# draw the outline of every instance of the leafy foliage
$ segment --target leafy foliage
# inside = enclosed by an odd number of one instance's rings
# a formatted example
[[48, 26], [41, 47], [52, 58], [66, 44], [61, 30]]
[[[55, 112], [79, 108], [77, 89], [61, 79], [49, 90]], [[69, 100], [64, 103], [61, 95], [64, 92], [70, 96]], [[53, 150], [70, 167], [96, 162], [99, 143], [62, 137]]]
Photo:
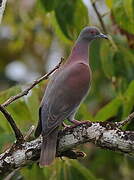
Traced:
[[116, 22], [124, 29], [128, 32], [134, 34], [134, 21], [133, 16], [134, 18], [133, 9], [133, 2], [134, 4], [133, 0], [128, 0], [127, 2], [124, 0], [117, 0], [119, 1], [114, 0], [113, 2], [112, 11], [113, 14]]
[[53, 10], [57, 8], [60, 4], [61, 3], [60, 0], [52, 0], [51, 2], [46, 0], [41, 0], [41, 3], [46, 11], [48, 11], [48, 12]]
[[103, 42], [101, 46], [100, 53], [100, 54], [102, 65], [103, 70], [105, 74], [108, 78], [112, 78], [110, 77], [114, 76], [114, 72], [113, 61], [114, 53], [113, 49], [109, 46], [108, 42]]
[[[82, 2], [81, 0], [73, 0], [67, 1], [69, 0], [63, 0], [65, 1], [61, 1], [59, 5], [55, 10], [55, 14], [57, 21], [58, 24], [60, 28], [66, 37], [70, 39], [76, 39], [80, 31], [84, 26], [88, 24], [88, 14], [87, 10], [85, 6]], [[80, 12], [82, 13], [79, 13]]]

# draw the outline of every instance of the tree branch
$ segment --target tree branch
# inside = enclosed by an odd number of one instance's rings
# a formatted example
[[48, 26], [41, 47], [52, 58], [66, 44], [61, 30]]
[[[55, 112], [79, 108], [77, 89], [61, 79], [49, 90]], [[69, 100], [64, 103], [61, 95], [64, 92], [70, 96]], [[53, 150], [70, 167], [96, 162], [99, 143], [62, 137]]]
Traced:
[[92, 6], [97, 16], [101, 26], [104, 33], [107, 34], [109, 41], [108, 41], [111, 46], [112, 46], [115, 51], [118, 49], [118, 48], [114, 41], [113, 40], [112, 36], [108, 35], [108, 34], [104, 21], [103, 23], [103, 19], [104, 15], [101, 15], [96, 6], [96, 1], [94, 0], [91, 1], [92, 5]]
[[104, 32], [104, 33], [108, 34], [104, 23], [102, 19], [102, 17], [99, 12], [96, 6], [96, 2], [92, 0], [91, 3], [92, 1], [92, 6], [97, 16], [102, 28]]
[[134, 112], [132, 112], [126, 119], [120, 122], [117, 122], [117, 127], [120, 128], [127, 124], [128, 122], [129, 124], [134, 117]]
[[35, 126], [33, 124], [28, 131], [24, 138], [25, 141], [29, 139], [31, 135], [34, 131], [35, 130]]
[[17, 94], [18, 95], [12, 96], [2, 104], [1, 105], [2, 107], [6, 107], [7, 106], [18, 99], [28, 94], [31, 89], [33, 88], [42, 81], [48, 79], [50, 75], [58, 69], [62, 63], [64, 59], [65, 58], [61, 58], [61, 59], [58, 65], [52, 70], [51, 71], [40, 78], [36, 80], [28, 87], [23, 91], [22, 92]]
[[24, 141], [23, 135], [20, 130], [17, 126], [10, 113], [4, 108], [0, 105], [0, 110], [3, 114], [11, 126], [14, 132], [15, 136], [18, 142], [19, 140], [20, 143]]
[[[104, 149], [109, 149], [117, 152], [121, 152], [130, 155], [134, 156], [134, 131], [123, 131], [117, 128], [116, 125], [118, 123], [102, 122], [91, 122], [87, 121], [87, 122], [79, 125], [68, 128], [59, 133], [58, 139], [58, 149], [57, 147], [58, 152], [57, 155], [60, 156], [64, 155], [67, 156], [67, 150], [74, 148], [78, 145], [90, 142], [94, 143], [97, 146]], [[37, 162], [39, 157], [42, 139], [41, 137], [29, 142], [24, 142], [19, 148], [19, 146], [11, 152], [10, 149], [0, 155], [0, 177], [4, 176], [8, 174], [14, 170], [18, 168], [24, 167], [30, 163]], [[8, 153], [10, 150], [10, 154]]]

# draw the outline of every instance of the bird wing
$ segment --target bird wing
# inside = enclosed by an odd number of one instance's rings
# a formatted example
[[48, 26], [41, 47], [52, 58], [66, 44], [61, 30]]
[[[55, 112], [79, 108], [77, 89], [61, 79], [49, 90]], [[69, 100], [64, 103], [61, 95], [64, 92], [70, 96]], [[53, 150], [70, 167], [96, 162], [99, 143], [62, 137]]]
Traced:
[[67, 102], [66, 101], [66, 97], [64, 101], [64, 91], [62, 95], [62, 93], [56, 93], [56, 97], [51, 100], [51, 104], [49, 103], [44, 103], [42, 107], [40, 108], [41, 114], [40, 116], [42, 125], [42, 132], [44, 136], [46, 136], [50, 134], [54, 129], [60, 125], [61, 125], [62, 122], [74, 109], [76, 105], [77, 104], [72, 105]]

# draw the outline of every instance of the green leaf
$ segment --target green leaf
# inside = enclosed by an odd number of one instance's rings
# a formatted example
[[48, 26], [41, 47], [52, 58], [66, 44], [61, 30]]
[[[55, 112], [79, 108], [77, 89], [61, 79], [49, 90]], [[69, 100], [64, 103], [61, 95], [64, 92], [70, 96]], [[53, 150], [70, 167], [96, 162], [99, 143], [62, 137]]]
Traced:
[[45, 9], [47, 11], [49, 11], [47, 12], [54, 10], [57, 6], [58, 8], [59, 3], [62, 3], [60, 1], [62, 0], [50, 0], [52, 1], [48, 0], [40, 0], [41, 2], [41, 3]]
[[133, 64], [129, 62], [132, 60], [129, 61], [126, 56], [124, 51], [124, 55], [121, 51], [117, 51], [114, 56], [114, 67], [115, 77], [119, 78], [123, 78], [128, 81], [132, 80], [133, 78]]
[[125, 12], [128, 17], [128, 19], [129, 17], [131, 21], [132, 19], [133, 17], [134, 19], [134, 14], [133, 3], [134, 1], [132, 0], [126, 0], [128, 1], [124, 0], [123, 0], [124, 8]]
[[65, 1], [61, 1], [59, 5], [55, 10], [55, 14], [57, 21], [58, 24], [64, 35], [69, 39], [76, 39], [76, 38], [83, 27], [87, 25], [89, 20], [88, 19], [88, 13], [87, 9], [81, 0], [73, 0], [67, 1], [69, 0], [63, 0]]
[[42, 171], [44, 170], [40, 168], [38, 164], [33, 164], [31, 165], [26, 168], [22, 168], [21, 171], [21, 175], [25, 176], [24, 177], [24, 179], [31, 179], [32, 176], [32, 180], [37, 180], [38, 179], [43, 180], [41, 179], [46, 179], [44, 174], [46, 174]]
[[121, 106], [122, 100], [118, 97], [114, 99], [113, 100], [98, 111], [95, 117], [95, 120], [98, 121], [105, 121], [110, 118], [114, 116], [116, 116], [120, 106]]
[[95, 72], [97, 71], [98, 73], [98, 68], [100, 70], [101, 63], [100, 58], [101, 58], [100, 55], [100, 50], [101, 42], [99, 39], [94, 41], [93, 42], [90, 48], [90, 50], [91, 53], [89, 55], [90, 62], [92, 71]]
[[103, 43], [101, 45], [100, 50], [100, 54], [102, 66], [104, 72], [107, 77], [110, 78], [113, 76], [114, 76], [114, 68], [113, 61], [114, 53], [113, 49], [112, 49], [107, 41], [103, 41]]
[[[23, 97], [10, 104], [7, 108], [7, 109], [10, 113], [19, 127], [24, 128], [28, 128], [32, 121], [32, 114], [30, 112], [26, 102], [27, 101], [27, 97]], [[15, 95], [21, 92], [21, 87], [19, 86], [15, 86], [11, 88], [0, 93], [0, 103], [2, 103], [10, 97]], [[0, 124], [0, 125], [3, 129], [8, 131], [11, 132], [11, 129], [9, 124], [1, 112], [0, 115], [0, 119], [4, 122]]]
[[123, 55], [126, 61], [130, 61], [129, 62], [134, 64], [134, 55], [131, 51], [131, 50], [122, 46], [119, 46], [119, 49]]
[[94, 120], [93, 116], [91, 114], [88, 109], [87, 105], [83, 103], [84, 104], [81, 104], [77, 114], [77, 119], [84, 120], [89, 120], [93, 122]]
[[[8, 98], [17, 94], [21, 92], [21, 90], [20, 86], [15, 86], [13, 87], [8, 89], [4, 91], [0, 92], [0, 104], [4, 103]], [[2, 131], [5, 131], [11, 132], [11, 129], [9, 124], [2, 113], [0, 111], [0, 119], [2, 123], [0, 123], [0, 127], [4, 130]]]
[[8, 98], [17, 94], [21, 92], [21, 87], [19, 86], [14, 86], [4, 91], [0, 92], [0, 104], [4, 103]]
[[119, 41], [116, 39], [115, 41], [118, 47], [118, 50], [115, 52], [113, 60], [114, 66], [114, 73], [116, 78], [124, 78], [126, 82], [128, 82], [129, 83], [133, 78], [134, 61], [134, 54], [130, 48], [126, 45], [126, 43]]
[[131, 82], [128, 87], [128, 88], [124, 94], [123, 99], [123, 113], [122, 118], [124, 118], [128, 116], [131, 112], [134, 106], [134, 80], [132, 81]]
[[16, 139], [12, 136], [14, 135], [12, 135], [7, 132], [8, 133], [4, 132], [6, 133], [0, 133], [0, 151], [4, 148], [2, 147], [6, 147], [7, 144], [11, 143]]
[[28, 128], [29, 126], [32, 122], [32, 116], [26, 103], [24, 98], [21, 98], [21, 99], [17, 101], [14, 103], [13, 103], [7, 108], [12, 115], [15, 121], [19, 126], [19, 127], [24, 128]]
[[70, 170], [72, 171], [73, 176], [72, 180], [74, 179], [81, 180], [81, 179], [84, 180], [90, 180], [88, 179], [93, 180], [97, 180], [97, 178], [93, 175], [91, 171], [85, 167], [76, 160], [70, 160], [70, 163], [72, 167]]
[[112, 8], [113, 4], [113, 1], [111, 0], [106, 0], [106, 3], [109, 8]]
[[57, 21], [56, 17], [54, 13], [51, 13], [51, 23], [54, 29], [55, 33], [59, 39], [63, 41], [63, 43], [67, 44], [71, 46], [73, 45], [72, 39], [71, 41], [67, 36], [65, 36], [62, 30], [57, 22]]
[[112, 13], [114, 17], [115, 22], [118, 24], [119, 24], [120, 27], [130, 33], [134, 34], [134, 11], [133, 6], [134, 2], [133, 2], [130, 0], [129, 1], [123, 0], [113, 0]]
[[46, 167], [43, 169], [44, 173], [46, 179], [53, 180], [75, 180], [73, 179], [82, 180], [99, 180], [92, 174], [93, 173], [76, 160], [71, 160], [67, 158], [63, 157], [65, 158], [62, 160], [55, 159], [55, 163], [48, 167]]

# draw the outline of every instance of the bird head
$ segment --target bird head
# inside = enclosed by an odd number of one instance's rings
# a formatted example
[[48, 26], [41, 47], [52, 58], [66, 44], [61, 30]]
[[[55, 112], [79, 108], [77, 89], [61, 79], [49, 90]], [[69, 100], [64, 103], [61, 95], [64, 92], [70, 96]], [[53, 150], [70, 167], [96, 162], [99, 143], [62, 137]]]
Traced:
[[79, 36], [79, 38], [85, 40], [90, 41], [95, 39], [102, 38], [108, 39], [109, 38], [105, 35], [101, 33], [99, 29], [95, 27], [90, 27], [88, 26], [84, 28], [81, 32]]

